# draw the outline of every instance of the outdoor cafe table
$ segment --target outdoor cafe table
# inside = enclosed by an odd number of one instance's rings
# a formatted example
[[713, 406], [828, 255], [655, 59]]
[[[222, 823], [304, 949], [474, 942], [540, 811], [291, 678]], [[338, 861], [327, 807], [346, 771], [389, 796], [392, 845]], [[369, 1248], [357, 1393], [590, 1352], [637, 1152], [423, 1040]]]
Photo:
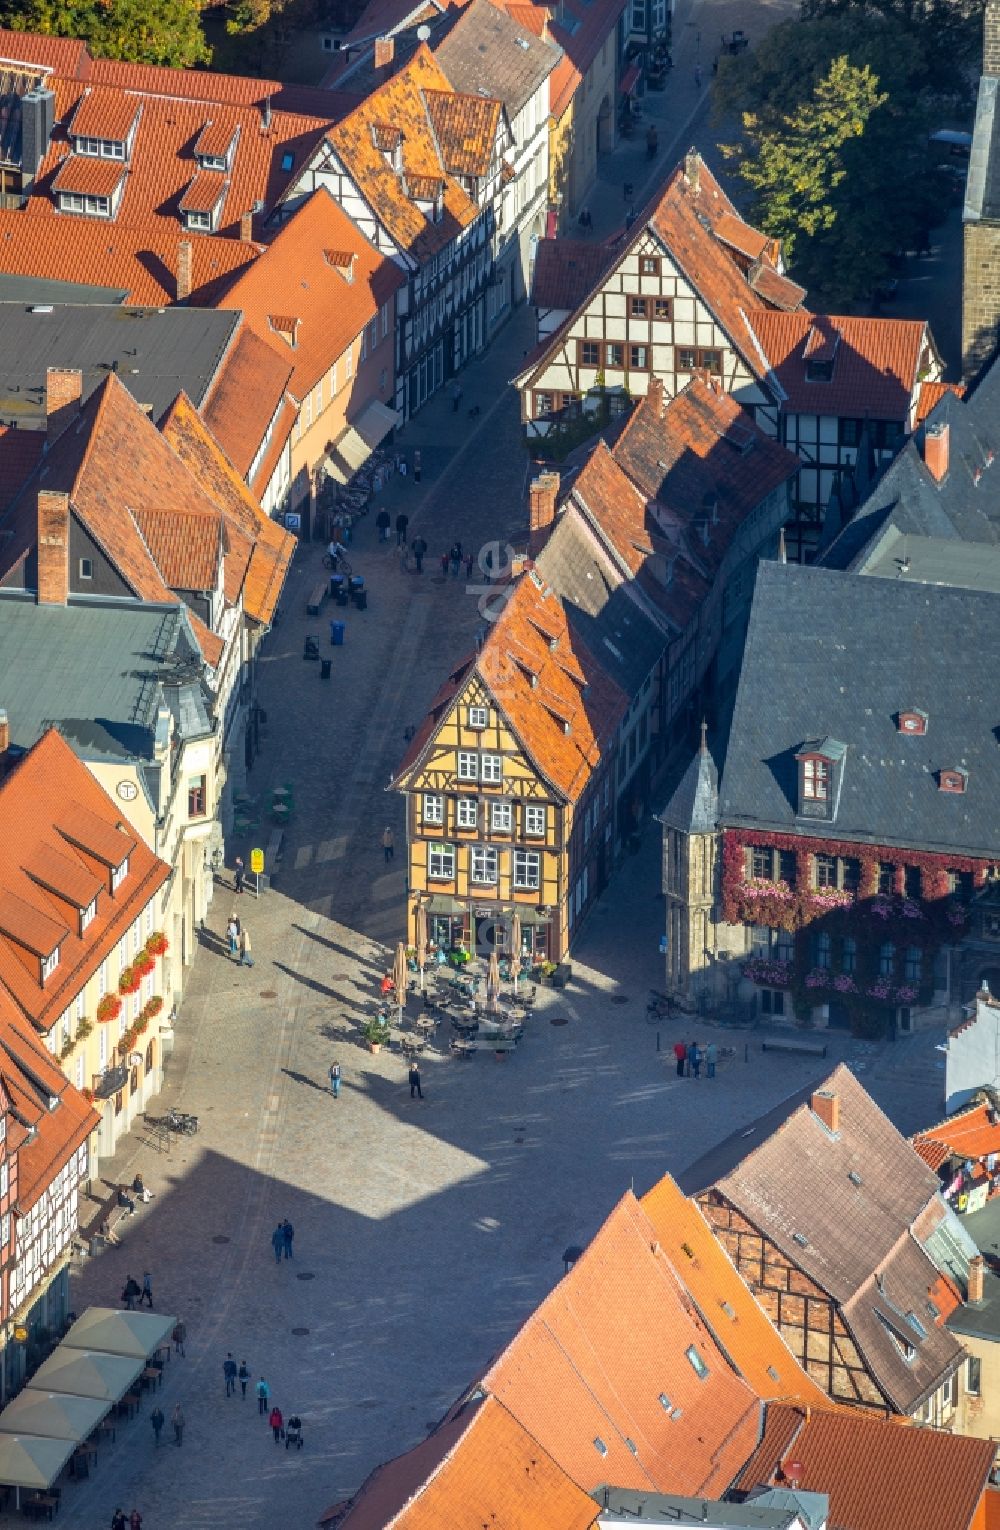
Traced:
[[53, 1513], [58, 1511], [59, 1503], [59, 1498], [51, 1494], [38, 1492], [23, 1500], [22, 1507], [25, 1514], [38, 1518], [44, 1514], [50, 1521], [53, 1517]]
[[161, 1368], [156, 1366], [147, 1366], [143, 1371], [141, 1375], [141, 1380], [150, 1390], [155, 1386], [162, 1386], [163, 1377]]
[[84, 1441], [74, 1449], [71, 1459], [71, 1476], [89, 1476], [90, 1462], [97, 1459], [97, 1447]]

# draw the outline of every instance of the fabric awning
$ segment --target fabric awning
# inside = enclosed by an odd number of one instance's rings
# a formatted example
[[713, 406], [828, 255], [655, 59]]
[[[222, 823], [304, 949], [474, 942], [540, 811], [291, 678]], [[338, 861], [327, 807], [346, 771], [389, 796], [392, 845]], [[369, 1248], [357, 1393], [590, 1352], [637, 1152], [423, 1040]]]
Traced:
[[0, 1435], [9, 1434], [29, 1435], [78, 1442], [87, 1438], [107, 1414], [111, 1405], [109, 1400], [36, 1390], [28, 1387], [12, 1400], [0, 1414]]
[[337, 482], [345, 485], [368, 459], [372, 452], [399, 423], [396, 411], [373, 399], [337, 440], [326, 457], [326, 474]]
[[635, 89], [640, 79], [641, 67], [639, 63], [633, 63], [622, 76], [619, 88], [620, 92], [623, 96], [630, 96]]
[[149, 1356], [167, 1339], [176, 1323], [176, 1317], [101, 1307], [90, 1307], [82, 1314], [61, 1341], [61, 1345], [76, 1350], [100, 1351], [114, 1355], [142, 1358]]
[[6, 1435], [0, 1435], [0, 1483], [41, 1491], [47, 1488], [55, 1481], [78, 1442], [72, 1439], [56, 1439], [31, 1435]]
[[75, 1349], [62, 1343], [33, 1376], [31, 1386], [33, 1390], [63, 1392], [115, 1402], [121, 1399], [145, 1366], [145, 1355], [132, 1357]]
[[389, 432], [400, 423], [395, 411], [378, 400], [371, 400], [354, 423], [354, 428], [372, 450], [379, 446]]

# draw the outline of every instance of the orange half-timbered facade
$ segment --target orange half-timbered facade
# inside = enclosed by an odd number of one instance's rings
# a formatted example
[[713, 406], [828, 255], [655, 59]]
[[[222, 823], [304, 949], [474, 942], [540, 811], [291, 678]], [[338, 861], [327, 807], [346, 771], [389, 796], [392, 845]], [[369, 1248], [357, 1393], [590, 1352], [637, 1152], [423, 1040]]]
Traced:
[[523, 956], [531, 961], [561, 961], [569, 948], [573, 928], [610, 873], [610, 838], [601, 831], [602, 816], [612, 821], [616, 729], [627, 708], [627, 699], [570, 630], [562, 604], [535, 574], [520, 579], [479, 651], [446, 680], [391, 786], [406, 794], [410, 940], [415, 938], [416, 907], [422, 902], [435, 950], [508, 951], [513, 913], [521, 920]]

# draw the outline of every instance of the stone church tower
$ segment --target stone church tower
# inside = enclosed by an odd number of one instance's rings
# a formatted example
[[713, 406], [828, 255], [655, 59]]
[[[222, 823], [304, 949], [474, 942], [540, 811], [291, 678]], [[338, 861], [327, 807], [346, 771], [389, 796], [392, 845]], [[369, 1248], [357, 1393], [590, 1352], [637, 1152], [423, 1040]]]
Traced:
[[695, 1008], [700, 999], [716, 995], [716, 929], [714, 915], [719, 875], [718, 798], [718, 774], [706, 740], [706, 726], [703, 722], [701, 746], [664, 809], [657, 816], [663, 827], [663, 887], [666, 903], [666, 992], [682, 1007]]
[[984, 18], [983, 71], [980, 80], [973, 140], [963, 213], [963, 284], [962, 329], [963, 379], [970, 380], [993, 354], [1000, 338], [1000, 148], [1000, 0], [987, 0]]

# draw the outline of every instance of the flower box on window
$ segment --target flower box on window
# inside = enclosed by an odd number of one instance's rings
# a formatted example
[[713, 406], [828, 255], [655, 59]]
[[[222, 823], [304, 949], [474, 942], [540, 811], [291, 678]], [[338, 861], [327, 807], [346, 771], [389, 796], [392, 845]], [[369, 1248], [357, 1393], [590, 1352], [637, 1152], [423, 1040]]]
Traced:
[[122, 969], [119, 980], [119, 993], [123, 995], [137, 993], [141, 985], [142, 974], [135, 965], [130, 965]]
[[115, 995], [109, 994], [99, 1001], [96, 1012], [98, 1020], [103, 1023], [114, 1021], [120, 1016], [122, 1008], [121, 999]]
[[160, 931], [156, 931], [151, 934], [146, 942], [145, 950], [155, 957], [164, 955], [169, 948], [169, 943], [164, 933]]

